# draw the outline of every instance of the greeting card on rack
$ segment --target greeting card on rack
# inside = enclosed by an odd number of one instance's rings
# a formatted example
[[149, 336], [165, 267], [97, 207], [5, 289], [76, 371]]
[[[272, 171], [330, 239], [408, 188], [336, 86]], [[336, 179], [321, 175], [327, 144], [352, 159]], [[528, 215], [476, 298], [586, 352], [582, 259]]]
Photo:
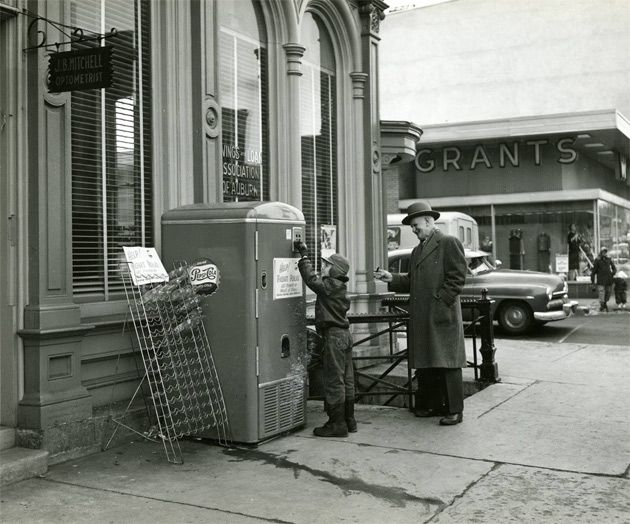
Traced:
[[155, 249], [156, 248], [135, 247], [124, 246], [123, 248], [126, 260], [128, 264], [132, 279], [134, 285], [138, 286], [151, 283], [164, 282], [169, 280], [168, 274], [163, 265]]

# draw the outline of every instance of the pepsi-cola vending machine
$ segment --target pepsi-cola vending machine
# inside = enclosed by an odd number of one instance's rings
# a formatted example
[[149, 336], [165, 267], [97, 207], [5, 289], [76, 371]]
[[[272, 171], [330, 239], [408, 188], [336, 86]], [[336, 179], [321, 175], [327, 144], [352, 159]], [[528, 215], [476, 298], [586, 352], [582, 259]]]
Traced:
[[219, 283], [217, 291], [203, 301], [204, 322], [225, 399], [233, 441], [254, 444], [305, 424], [307, 361], [304, 287], [297, 266], [299, 254], [294, 251], [294, 242], [304, 238], [304, 217], [298, 209], [280, 202], [242, 202], [218, 204], [195, 204], [170, 210], [162, 215], [162, 260], [168, 270], [182, 262], [193, 263], [199, 260], [211, 260], [219, 270]]

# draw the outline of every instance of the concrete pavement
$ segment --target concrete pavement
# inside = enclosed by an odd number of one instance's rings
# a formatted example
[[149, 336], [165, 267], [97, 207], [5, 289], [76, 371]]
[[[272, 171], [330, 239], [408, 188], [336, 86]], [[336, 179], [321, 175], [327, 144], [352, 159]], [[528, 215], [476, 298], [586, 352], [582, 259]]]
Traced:
[[262, 522], [313, 523], [347, 522], [374, 523], [439, 522], [630, 522], [630, 423], [628, 415], [630, 348], [626, 346], [563, 344], [503, 339], [498, 341], [497, 360], [502, 381], [466, 399], [464, 422], [456, 427], [439, 427], [436, 419], [417, 419], [404, 409], [357, 405], [358, 433], [339, 439], [313, 438], [311, 429], [325, 419], [319, 402], [310, 402], [306, 429], [263, 444], [255, 449], [226, 449], [196, 441], [183, 441], [184, 465], [167, 464], [160, 444], [128, 440], [127, 444], [105, 452], [50, 467], [47, 475], [10, 486], [2, 491], [0, 513], [3, 522], [198, 522], [229, 523]]

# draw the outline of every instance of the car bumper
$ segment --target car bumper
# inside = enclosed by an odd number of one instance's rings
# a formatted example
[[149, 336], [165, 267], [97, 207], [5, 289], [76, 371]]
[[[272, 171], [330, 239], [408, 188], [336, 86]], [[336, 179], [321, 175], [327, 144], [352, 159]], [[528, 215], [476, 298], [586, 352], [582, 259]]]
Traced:
[[550, 321], [561, 320], [570, 317], [576, 310], [578, 303], [577, 301], [568, 301], [563, 304], [563, 310], [558, 310], [546, 312], [534, 312], [534, 318], [539, 321]]

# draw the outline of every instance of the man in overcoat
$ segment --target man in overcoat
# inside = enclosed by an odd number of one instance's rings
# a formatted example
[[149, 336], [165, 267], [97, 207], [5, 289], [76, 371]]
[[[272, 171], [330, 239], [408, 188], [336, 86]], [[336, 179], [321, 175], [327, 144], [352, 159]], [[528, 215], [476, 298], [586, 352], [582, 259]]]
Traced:
[[463, 391], [462, 370], [467, 364], [465, 352], [462, 316], [459, 296], [464, 284], [467, 268], [463, 245], [457, 238], [443, 233], [435, 227], [435, 220], [441, 215], [432, 209], [429, 203], [423, 201], [411, 204], [402, 223], [410, 226], [420, 241], [411, 254], [408, 274], [393, 274], [384, 270], [375, 271], [374, 277], [389, 283], [389, 290], [410, 293], [409, 308], [410, 318], [408, 336], [408, 346], [410, 366], [418, 370], [418, 387], [416, 398], [415, 414], [422, 417], [441, 416], [440, 425], [455, 425], [463, 420]]
[[600, 304], [600, 312], [608, 312], [607, 303], [611, 294], [616, 268], [613, 262], [607, 255], [607, 247], [602, 247], [597, 258], [595, 259], [591, 274], [591, 281], [593, 285], [597, 284], [598, 293]]

